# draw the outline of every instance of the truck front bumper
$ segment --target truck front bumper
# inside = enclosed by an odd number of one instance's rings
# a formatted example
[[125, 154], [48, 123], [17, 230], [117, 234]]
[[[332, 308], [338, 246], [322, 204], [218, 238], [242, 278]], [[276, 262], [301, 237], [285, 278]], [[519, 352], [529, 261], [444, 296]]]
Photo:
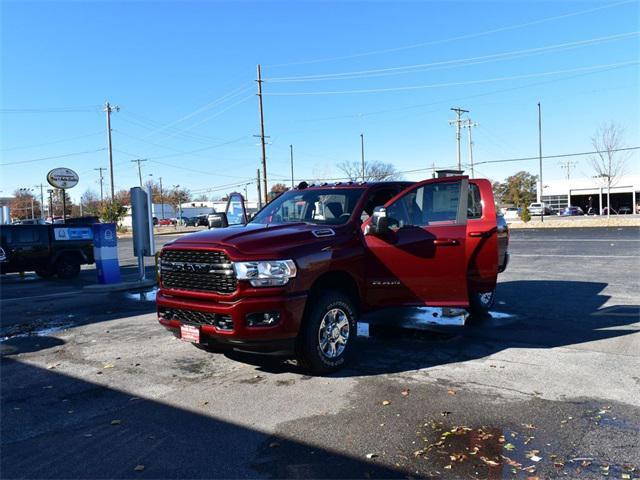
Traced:
[[[212, 301], [166, 295], [161, 289], [157, 295], [158, 320], [166, 328], [180, 338], [181, 325], [198, 326], [200, 333], [200, 343], [211, 348], [233, 349], [270, 353], [292, 351], [300, 327], [307, 298], [306, 294], [259, 297], [245, 297], [232, 302]], [[269, 317], [277, 320], [270, 324], [256, 326], [251, 324], [253, 320], [262, 318], [266, 313]]]

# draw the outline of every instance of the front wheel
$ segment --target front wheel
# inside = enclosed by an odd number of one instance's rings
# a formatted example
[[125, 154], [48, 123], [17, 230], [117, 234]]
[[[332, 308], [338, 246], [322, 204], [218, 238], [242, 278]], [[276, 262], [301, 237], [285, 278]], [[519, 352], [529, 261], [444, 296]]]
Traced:
[[495, 302], [495, 289], [487, 292], [474, 292], [470, 294], [470, 312], [472, 315], [483, 316], [488, 314], [490, 309], [492, 308]]
[[305, 370], [315, 374], [326, 374], [342, 368], [348, 361], [355, 341], [357, 320], [353, 303], [349, 297], [341, 293], [332, 291], [324, 293], [311, 300], [312, 304], [305, 317], [296, 345], [296, 357], [300, 366]]
[[55, 272], [51, 270], [45, 269], [37, 269], [39, 270], [35, 270], [36, 275], [41, 278], [46, 279], [53, 277], [55, 274]]
[[61, 279], [69, 279], [77, 277], [80, 272], [80, 263], [76, 257], [69, 255], [65, 255], [59, 259], [56, 263], [56, 272], [57, 276]]

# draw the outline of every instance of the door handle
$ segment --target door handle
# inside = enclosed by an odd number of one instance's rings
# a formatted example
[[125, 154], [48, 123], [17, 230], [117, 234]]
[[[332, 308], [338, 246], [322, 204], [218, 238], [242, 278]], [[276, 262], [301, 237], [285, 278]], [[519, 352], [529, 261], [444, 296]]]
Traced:
[[437, 246], [455, 246], [459, 245], [459, 241], [455, 239], [435, 239], [433, 243]]
[[480, 231], [469, 232], [469, 237], [476, 237], [474, 238], [481, 237], [488, 237], [492, 235], [492, 231], [484, 231], [486, 232]]

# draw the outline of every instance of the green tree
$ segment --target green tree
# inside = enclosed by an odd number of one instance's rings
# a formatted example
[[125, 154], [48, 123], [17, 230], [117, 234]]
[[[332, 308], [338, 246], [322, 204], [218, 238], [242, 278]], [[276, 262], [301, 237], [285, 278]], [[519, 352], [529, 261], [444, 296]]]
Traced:
[[522, 207], [521, 215], [521, 219], [526, 223], [530, 221], [531, 220], [531, 216], [528, 208], [528, 204], [524, 204]]
[[536, 199], [536, 194], [537, 176], [524, 171], [520, 171], [514, 175], [510, 176], [503, 183], [494, 183], [494, 193], [496, 197], [500, 199], [500, 203], [505, 204], [512, 204], [519, 208], [528, 205]]
[[105, 202], [100, 211], [100, 217], [104, 222], [108, 223], [112, 223], [119, 224], [122, 219], [123, 219], [127, 212], [127, 208], [121, 203], [117, 201], [111, 202]]

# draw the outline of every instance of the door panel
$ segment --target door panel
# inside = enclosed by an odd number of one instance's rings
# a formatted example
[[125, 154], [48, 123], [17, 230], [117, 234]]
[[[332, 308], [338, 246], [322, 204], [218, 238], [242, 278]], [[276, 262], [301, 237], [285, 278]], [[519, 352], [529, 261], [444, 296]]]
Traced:
[[495, 205], [491, 202], [487, 202], [480, 200], [493, 198], [490, 181], [482, 179], [470, 180], [468, 199], [467, 246], [467, 258], [469, 285], [469, 290], [477, 292], [485, 292], [492, 291], [496, 286], [499, 262], [498, 253], [497, 219]]
[[468, 184], [466, 178], [456, 177], [430, 180], [414, 185], [397, 196], [385, 206], [391, 232], [383, 237], [365, 235], [365, 242], [368, 248], [367, 275], [367, 301], [374, 306], [415, 305], [448, 306], [468, 306], [465, 245], [467, 232], [466, 217]]

